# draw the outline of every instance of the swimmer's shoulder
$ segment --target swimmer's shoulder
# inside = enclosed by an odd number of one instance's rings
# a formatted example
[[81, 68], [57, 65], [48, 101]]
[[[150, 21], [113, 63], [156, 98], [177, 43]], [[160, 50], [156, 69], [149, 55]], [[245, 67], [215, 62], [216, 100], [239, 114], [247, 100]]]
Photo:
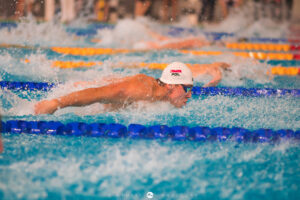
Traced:
[[124, 88], [126, 88], [127, 89], [122, 92], [124, 92], [131, 95], [131, 96], [135, 96], [136, 99], [143, 100], [147, 100], [148, 96], [151, 96], [155, 87], [155, 84], [156, 82], [154, 78], [146, 75], [144, 74], [138, 74], [133, 76], [121, 86]]
[[137, 87], [138, 85], [138, 87], [151, 88], [155, 85], [156, 81], [156, 79], [150, 76], [143, 74], [138, 74], [132, 77], [133, 79], [132, 83]]
[[150, 81], [151, 82], [156, 80], [152, 77], [144, 74], [137, 74], [136, 76], [135, 74], [132, 78], [135, 80], [143, 82], [146, 81]]
[[121, 82], [118, 84], [132, 85], [139, 86], [146, 85], [150, 86], [154, 84], [155, 83], [155, 79], [154, 78], [144, 74], [138, 74], [136, 75], [123, 78]]

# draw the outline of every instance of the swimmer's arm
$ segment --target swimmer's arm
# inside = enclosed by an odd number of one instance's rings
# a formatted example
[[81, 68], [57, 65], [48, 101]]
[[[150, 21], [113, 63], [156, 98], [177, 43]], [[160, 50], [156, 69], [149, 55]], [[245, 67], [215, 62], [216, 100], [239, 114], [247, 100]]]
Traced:
[[213, 78], [210, 82], [204, 85], [203, 87], [211, 87], [215, 86], [221, 81], [222, 77], [222, 73], [220, 69], [226, 69], [230, 68], [230, 65], [226, 63], [220, 62], [215, 62], [217, 63], [207, 64], [198, 64], [188, 65], [188, 66], [191, 70], [194, 78], [202, 74], [208, 74], [212, 76]]
[[46, 100], [39, 102], [35, 105], [35, 114], [50, 114], [54, 113], [57, 109], [63, 108], [71, 106], [83, 106], [92, 104], [97, 102], [104, 103], [113, 103], [121, 101], [119, 100], [125, 98], [124, 94], [122, 91], [121, 87], [116, 86], [114, 83], [110, 85], [97, 88], [91, 88], [78, 91], [74, 92], [62, 97], [55, 99], [50, 100]]
[[147, 30], [148, 33], [154, 38], [161, 41], [167, 40], [170, 38], [165, 36], [164, 36], [158, 33], [153, 31], [147, 26], [145, 26]]
[[192, 72], [194, 78], [195, 78], [200, 75], [204, 74], [208, 74], [214, 76], [214, 75], [216, 72], [214, 71], [219, 71], [220, 73], [220, 68], [221, 68], [226, 70], [230, 68], [230, 65], [226, 63], [220, 62], [214, 62], [216, 63], [208, 64], [187, 64], [187, 65], [190, 69]]
[[102, 78], [100, 79], [102, 80], [86, 81], [79, 81], [74, 83], [73, 86], [76, 87], [81, 87], [92, 86], [96, 86], [102, 84], [100, 85], [111, 83], [115, 83], [125, 79], [125, 78], [120, 75], [112, 75], [114, 76], [109, 76]]
[[209, 68], [211, 64], [187, 64], [187, 65], [190, 69], [192, 72], [193, 78], [195, 78], [200, 75], [205, 74], [206, 74], [206, 69], [208, 66]]
[[92, 104], [97, 102], [102, 103], [114, 103], [114, 101], [116, 101], [120, 98], [122, 98], [122, 89], [115, 84], [105, 86], [96, 88], [90, 88], [71, 93], [71, 94], [58, 98], [59, 103], [59, 107], [62, 108], [70, 106], [83, 106]]
[[149, 34], [154, 38], [161, 41], [168, 40], [169, 38], [165, 36], [164, 36], [152, 31], [148, 31]]
[[204, 85], [203, 87], [213, 87], [217, 85], [222, 79], [222, 73], [219, 68], [212, 68], [212, 70], [211, 68], [207, 74], [211, 75], [213, 77], [211, 81]]
[[214, 87], [221, 81], [222, 77], [214, 77], [211, 81], [203, 86], [204, 87]]

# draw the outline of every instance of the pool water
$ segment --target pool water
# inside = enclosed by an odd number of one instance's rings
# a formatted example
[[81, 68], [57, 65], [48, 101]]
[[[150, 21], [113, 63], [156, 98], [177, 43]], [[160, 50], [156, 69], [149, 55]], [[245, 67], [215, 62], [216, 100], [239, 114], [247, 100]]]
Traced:
[[[147, 193], [152, 191], [154, 199], [299, 199], [300, 195], [300, 155], [299, 142], [289, 140], [274, 144], [268, 143], [205, 142], [144, 140], [139, 140], [62, 136], [32, 135], [5, 133], [1, 135], [4, 145], [4, 151], [0, 156], [0, 199], [147, 199]], [[193, 96], [184, 108], [176, 109], [167, 103], [159, 102], [151, 104], [137, 103], [123, 110], [105, 113], [101, 104], [95, 104], [85, 107], [72, 107], [60, 110], [53, 115], [43, 115], [37, 116], [33, 114], [33, 106], [38, 100], [54, 98], [82, 88], [73, 86], [76, 81], [85, 81], [100, 80], [108, 76], [125, 76], [143, 73], [158, 78], [162, 72], [158, 70], [110, 68], [112, 63], [120, 62], [150, 62], [167, 63], [178, 60], [188, 63], [211, 63], [217, 61], [227, 62], [232, 65], [232, 72], [224, 74], [220, 87], [271, 88], [279, 88], [300, 89], [300, 77], [271, 77], [265, 73], [273, 66], [250, 59], [236, 57], [230, 54], [215, 56], [199, 56], [184, 54], [174, 51], [155, 51], [118, 55], [105, 55], [88, 57], [80, 56], [60, 55], [47, 48], [39, 48], [59, 45], [67, 33], [59, 27], [57, 42], [52, 37], [45, 39], [39, 35], [36, 42], [32, 38], [20, 44], [36, 45], [36, 48], [29, 49], [9, 48], [0, 48], [0, 72], [2, 81], [31, 81], [55, 83], [59, 85], [48, 92], [0, 90], [2, 121], [14, 119], [29, 121], [33, 120], [60, 121], [64, 123], [76, 121], [81, 122], [120, 123], [127, 126], [132, 123], [142, 124], [147, 126], [161, 124], [172, 126], [183, 125], [190, 127], [198, 126], [219, 127], [240, 127], [252, 130], [262, 128], [277, 129], [291, 129], [295, 131], [300, 129], [300, 99], [295, 97], [259, 97]], [[86, 69], [59, 69], [50, 67], [53, 60], [71, 60], [100, 61], [105, 64]], [[61, 46], [94, 45], [82, 38], [76, 39], [68, 38]], [[195, 79], [195, 85], [202, 86], [210, 77], [203, 76]], [[12, 33], [17, 38], [18, 31]], [[30, 63], [25, 63], [24, 59], [29, 59]], [[39, 25], [30, 25], [42, 29]], [[213, 47], [216, 51], [220, 47]], [[0, 29], [0, 34], [4, 34]]]
[[1, 179], [4, 180], [0, 186], [2, 199], [96, 199], [101, 197], [108, 199], [146, 199], [147, 192], [153, 192], [155, 199], [295, 199], [299, 196], [300, 171], [298, 167], [300, 159], [299, 153], [300, 149], [299, 144], [287, 142], [275, 145], [269, 144], [256, 144], [216, 143], [179, 142], [169, 141], [165, 142], [142, 140], [110, 139], [83, 137], [76, 137], [4, 134], [5, 153], [1, 155]]

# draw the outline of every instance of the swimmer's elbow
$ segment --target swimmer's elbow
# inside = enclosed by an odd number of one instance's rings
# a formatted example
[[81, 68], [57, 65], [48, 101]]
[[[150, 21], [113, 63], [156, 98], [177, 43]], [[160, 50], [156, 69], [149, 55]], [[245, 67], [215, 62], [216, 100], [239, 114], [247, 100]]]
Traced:
[[217, 77], [213, 79], [208, 83], [203, 86], [204, 87], [214, 87], [218, 85], [219, 82], [220, 84], [221, 78], [222, 77]]
[[224, 62], [220, 62], [219, 65], [221, 68], [226, 69], [230, 68], [232, 66], [229, 64]]

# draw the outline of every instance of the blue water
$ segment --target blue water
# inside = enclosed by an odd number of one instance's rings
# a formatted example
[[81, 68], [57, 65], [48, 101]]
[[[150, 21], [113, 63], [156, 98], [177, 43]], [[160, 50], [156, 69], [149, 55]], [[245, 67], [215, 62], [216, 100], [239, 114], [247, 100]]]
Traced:
[[300, 158], [299, 154], [300, 148], [299, 143], [263, 144], [210, 143], [182, 142], [163, 142], [142, 140], [108, 139], [81, 137], [23, 135], [4, 134], [5, 151], [1, 156], [0, 174], [2, 182], [0, 186], [1, 191], [0, 195], [1, 199], [100, 199], [146, 199], [146, 192], [154, 192], [154, 199], [287, 199], [299, 199], [300, 171], [299, 167]]
[[[300, 199], [300, 194], [300, 146], [298, 141], [283, 141], [277, 144], [262, 143], [208, 142], [201, 143], [187, 141], [181, 142], [78, 137], [34, 135], [3, 133], [2, 138], [4, 145], [4, 151], [0, 156], [0, 199], [147, 199], [146, 194], [151, 191], [157, 199]], [[249, 59], [235, 57], [229, 54], [218, 56], [197, 56], [184, 54], [174, 51], [156, 51], [111, 56], [105, 55], [88, 57], [63, 55], [57, 54], [46, 48], [40, 48], [59, 44], [64, 38], [64, 33], [54, 41], [40, 37], [35, 42], [32, 38], [20, 44], [35, 44], [37, 49], [0, 48], [0, 72], [2, 80], [13, 81], [30, 81], [53, 82], [59, 86], [48, 92], [37, 92], [0, 90], [2, 120], [18, 119], [23, 120], [53, 120], [65, 123], [76, 121], [90, 123], [94, 122], [107, 123], [120, 123], [127, 126], [133, 122], [149, 126], [157, 124], [194, 126], [223, 127], [241, 127], [253, 130], [261, 128], [300, 130], [300, 99], [291, 97], [269, 98], [210, 96], [193, 96], [184, 108], [177, 109], [166, 103], [143, 104], [137, 103], [121, 111], [105, 112], [100, 104], [79, 108], [72, 107], [57, 111], [54, 115], [34, 116], [33, 107], [38, 100], [54, 98], [76, 90], [72, 85], [78, 81], [100, 80], [110, 75], [121, 76], [143, 73], [158, 78], [162, 72], [158, 70], [110, 68], [112, 62], [153, 62], [166, 63], [178, 60], [188, 63], [210, 63], [216, 61], [223, 61], [232, 65], [232, 72], [226, 73], [219, 87], [259, 87], [300, 89], [300, 77], [269, 77], [265, 72], [273, 66]], [[53, 60], [70, 60], [101, 61], [105, 64], [86, 69], [59, 69], [50, 67]], [[68, 39], [62, 44], [85, 46], [91, 45], [83, 39], [75, 40]], [[200, 86], [210, 79], [204, 76], [195, 79], [195, 85]], [[24, 63], [25, 58], [29, 59], [31, 63]], [[58, 34], [64, 31], [59, 29]]]

